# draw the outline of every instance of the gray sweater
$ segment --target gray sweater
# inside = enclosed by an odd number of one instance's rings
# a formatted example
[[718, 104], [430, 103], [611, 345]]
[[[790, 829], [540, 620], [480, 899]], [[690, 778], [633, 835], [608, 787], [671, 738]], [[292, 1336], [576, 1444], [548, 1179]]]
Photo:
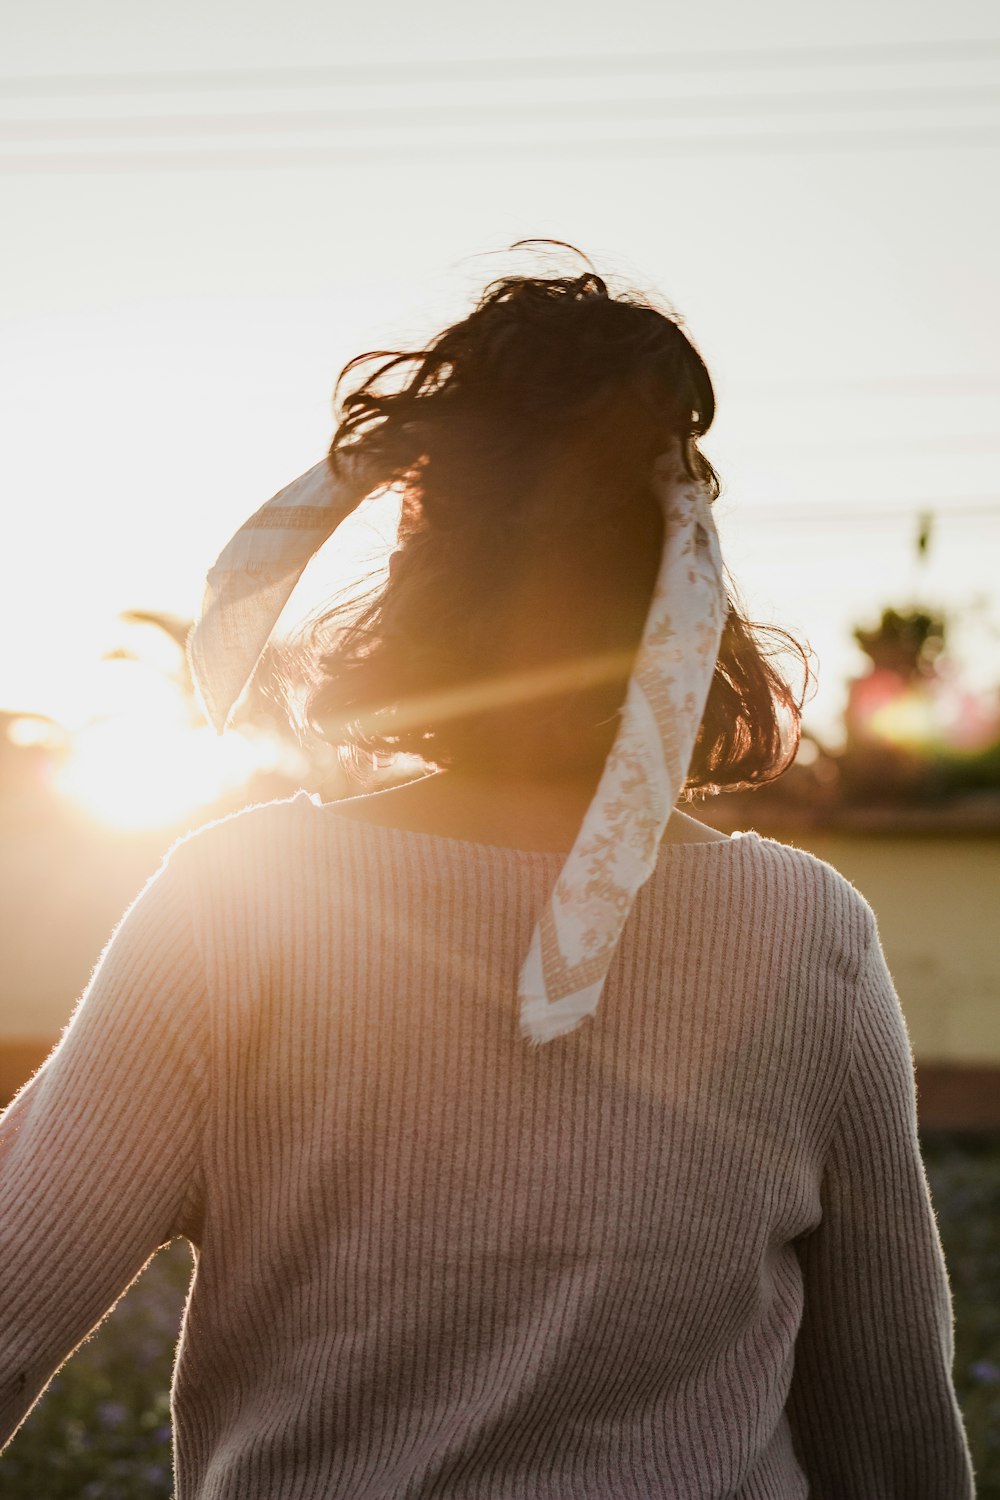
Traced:
[[0, 1133], [0, 1440], [6, 1442], [57, 1368], [166, 1240], [187, 1235], [197, 1254], [172, 1391], [178, 1500], [667, 1500], [968, 1500], [973, 1491], [969, 1453], [952, 1383], [953, 1333], [948, 1281], [918, 1145], [910, 1042], [867, 904], [840, 875], [808, 854], [756, 836], [666, 846], [628, 921], [596, 1019], [537, 1050], [520, 1038], [516, 975], [563, 858], [366, 825], [302, 795], [215, 823], [179, 843], [120, 923], [60, 1046], [4, 1116]]

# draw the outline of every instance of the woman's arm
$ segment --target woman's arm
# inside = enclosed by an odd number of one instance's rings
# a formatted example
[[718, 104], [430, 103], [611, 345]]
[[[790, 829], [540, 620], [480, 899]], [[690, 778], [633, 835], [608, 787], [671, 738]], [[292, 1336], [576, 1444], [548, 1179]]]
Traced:
[[159, 1246], [176, 1236], [188, 1221], [199, 1193], [199, 1167], [207, 1088], [208, 1034], [201, 966], [195, 952], [176, 851], [144, 889], [115, 931], [57, 1049], [0, 1119], [0, 1448], [7, 1442], [59, 1366], [106, 1314]]
[[813, 1500], [971, 1500], [974, 1490], [970, 1457], [952, 1380], [953, 1314], [945, 1264], [918, 1142], [914, 1070], [906, 1024], [875, 931], [857, 994], [852, 1063], [830, 1146], [823, 1186], [821, 1223], [797, 1245], [805, 1286], [805, 1308], [796, 1347], [794, 1377], [787, 1408], [796, 1448], [807, 1474]]

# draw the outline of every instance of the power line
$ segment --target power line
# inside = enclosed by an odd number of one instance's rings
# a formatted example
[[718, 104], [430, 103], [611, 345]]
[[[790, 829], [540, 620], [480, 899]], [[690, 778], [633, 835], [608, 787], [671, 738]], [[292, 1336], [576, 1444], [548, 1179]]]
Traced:
[[[909, 437], [885, 433], [873, 438], [858, 437], [848, 430], [843, 438], [781, 438], [781, 453], [839, 453], [849, 460], [859, 453], [891, 456], [918, 453], [996, 453], [1000, 448], [1000, 432], [959, 432], [955, 434], [932, 434], [928, 437]], [[759, 444], [741, 443], [741, 453], [774, 453], [775, 444]]]
[[217, 131], [226, 134], [317, 131], [361, 125], [378, 127], [411, 124], [459, 126], [515, 120], [518, 125], [542, 122], [569, 123], [574, 111], [589, 120], [696, 118], [753, 114], [823, 113], [829, 110], [927, 109], [1000, 105], [1000, 86], [954, 86], [876, 91], [870, 90], [693, 96], [678, 98], [510, 102], [506, 104], [416, 104], [388, 107], [370, 105], [331, 110], [200, 114], [0, 120], [0, 136], [22, 140], [77, 139], [122, 134], [130, 136], [186, 135]]
[[0, 96], [30, 98], [160, 92], [306, 88], [356, 83], [446, 81], [476, 82], [496, 78], [519, 79], [581, 78], [754, 68], [778, 69], [825, 66], [981, 62], [1000, 57], [1000, 38], [988, 37], [905, 43], [841, 43], [769, 48], [731, 49], [609, 55], [381, 61], [200, 70], [167, 70], [145, 73], [34, 75], [0, 77]]
[[[910, 454], [914, 452], [992, 452], [1000, 449], [1000, 431], [994, 431], [965, 434], [935, 434], [917, 437], [883, 434], [873, 437], [857, 437], [849, 431], [841, 439], [835, 440], [828, 437], [799, 439], [782, 437], [781, 452], [834, 452], [843, 454], [848, 459], [858, 453], [896, 452]], [[743, 443], [740, 449], [745, 453], [774, 451], [774, 444], [764, 446], [753, 443]]]
[[728, 511], [722, 498], [724, 520], [738, 520], [822, 525], [826, 527], [839, 522], [857, 524], [871, 521], [913, 523], [930, 517], [935, 523], [955, 521], [988, 521], [1000, 519], [1000, 500], [993, 500], [980, 504], [964, 504], [954, 505], [941, 501], [916, 501], [906, 506], [887, 506], [878, 501], [866, 507], [853, 500], [842, 507], [826, 503], [822, 507], [809, 506], [795, 507], [767, 506], [755, 507], [749, 502], [740, 502], [736, 510]]
[[805, 385], [800, 382], [775, 380], [753, 382], [752, 388], [742, 389], [741, 382], [731, 382], [733, 391], [739, 389], [740, 402], [767, 400], [828, 399], [832, 396], [867, 395], [933, 396], [994, 391], [1000, 388], [1000, 374], [970, 374], [949, 376], [855, 376], [812, 381]]
[[256, 170], [348, 166], [383, 161], [405, 163], [415, 160], [465, 161], [538, 159], [572, 161], [585, 165], [595, 158], [697, 157], [727, 155], [779, 156], [815, 153], [915, 149], [994, 148], [1000, 144], [999, 125], [975, 127], [813, 131], [796, 134], [760, 132], [724, 136], [607, 138], [564, 141], [538, 139], [527, 141], [357, 143], [343, 147], [313, 146], [191, 151], [39, 152], [20, 155], [0, 155], [0, 174], [84, 173], [213, 170]]

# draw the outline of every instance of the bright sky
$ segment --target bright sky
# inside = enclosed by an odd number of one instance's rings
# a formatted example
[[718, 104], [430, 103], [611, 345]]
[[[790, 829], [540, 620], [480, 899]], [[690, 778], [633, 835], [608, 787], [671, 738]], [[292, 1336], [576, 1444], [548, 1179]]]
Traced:
[[[811, 722], [829, 733], [840, 706], [844, 675], [859, 665], [849, 626], [884, 605], [920, 600], [962, 612], [957, 640], [980, 683], [999, 680], [995, 578], [1000, 534], [1000, 320], [995, 277], [1000, 258], [1000, 21], [993, 3], [847, 0], [836, 7], [717, 0], [713, 6], [513, 0], [503, 8], [393, 0], [371, 7], [180, 0], [153, 9], [123, 0], [8, 0], [0, 110], [0, 162], [5, 208], [0, 285], [0, 469], [8, 541], [0, 602], [0, 706], [79, 717], [93, 691], [96, 657], [122, 636], [115, 617], [128, 607], [194, 612], [205, 570], [243, 517], [322, 454], [331, 434], [329, 395], [342, 364], [360, 350], [422, 339], [464, 312], [487, 279], [527, 262], [499, 252], [519, 237], [546, 236], [578, 244], [602, 269], [658, 292], [681, 313], [716, 378], [720, 415], [705, 447], [726, 482], [718, 517], [728, 561], [753, 611], [804, 633], [820, 653], [821, 685]], [[325, 557], [294, 607], [303, 615], [336, 580], [342, 559]], [[917, 512], [935, 512], [928, 559], [916, 561]], [[504, 68], [504, 59], [535, 60], [535, 78]]]

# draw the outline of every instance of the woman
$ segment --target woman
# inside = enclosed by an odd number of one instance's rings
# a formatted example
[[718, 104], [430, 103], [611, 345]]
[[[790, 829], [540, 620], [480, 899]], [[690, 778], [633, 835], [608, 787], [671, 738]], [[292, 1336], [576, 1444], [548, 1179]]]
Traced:
[[354, 382], [326, 463], [275, 498], [236, 537], [216, 566], [191, 656], [211, 715], [221, 727], [306, 559], [362, 497], [393, 482], [405, 492], [399, 542], [386, 587], [327, 649], [309, 713], [318, 729], [360, 754], [418, 754], [436, 773], [334, 806], [306, 796], [251, 809], [181, 840], [120, 925], [60, 1046], [4, 1117], [2, 1136], [2, 1420], [5, 1441], [63, 1360], [165, 1240], [184, 1234], [197, 1253], [172, 1392], [178, 1500], [297, 1500], [363, 1496], [714, 1500], [968, 1500], [972, 1469], [951, 1378], [952, 1316], [946, 1273], [919, 1151], [910, 1045], [869, 907], [837, 873], [808, 854], [750, 834], [726, 838], [673, 807], [683, 790], [751, 785], [779, 774], [795, 751], [797, 701], [725, 594], [711, 511], [716, 478], [696, 447], [715, 409], [707, 370], [675, 319], [589, 275], [508, 278], [488, 288], [474, 312], [417, 354], [398, 354]]

